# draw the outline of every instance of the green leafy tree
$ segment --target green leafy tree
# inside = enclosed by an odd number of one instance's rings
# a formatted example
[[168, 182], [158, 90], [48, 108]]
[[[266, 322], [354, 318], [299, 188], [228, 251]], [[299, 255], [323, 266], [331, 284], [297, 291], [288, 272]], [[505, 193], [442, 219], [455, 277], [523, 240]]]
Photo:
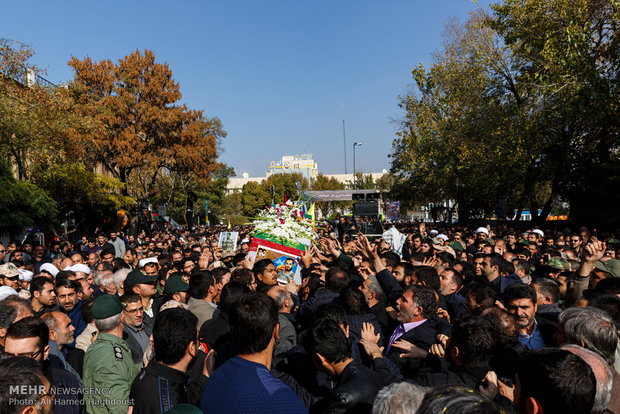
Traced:
[[[535, 137], [539, 153], [530, 169], [534, 178], [541, 175], [549, 177], [551, 182], [550, 201], [560, 195], [570, 201], [571, 217], [581, 222], [597, 221], [615, 225], [620, 217], [617, 207], [620, 197], [617, 191], [608, 191], [620, 185], [620, 165], [618, 151], [620, 140], [618, 111], [620, 100], [618, 94], [618, 72], [620, 68], [620, 47], [618, 25], [620, 5], [617, 1], [555, 0], [541, 2], [533, 0], [508, 0], [491, 6], [495, 13], [489, 24], [501, 35], [519, 63], [518, 81], [536, 100], [530, 109], [534, 117], [531, 132]], [[553, 203], [545, 202], [541, 219], [552, 209]]]
[[349, 187], [352, 189], [375, 189], [375, 183], [373, 178], [371, 174], [364, 174], [360, 172], [357, 172], [353, 182], [349, 182]]
[[116, 179], [98, 174], [86, 169], [82, 163], [61, 163], [49, 164], [39, 163], [33, 169], [33, 181], [51, 197], [56, 201], [59, 218], [63, 221], [71, 219], [75, 220], [75, 227], [90, 233], [104, 222], [110, 223], [110, 228], [113, 228], [117, 211], [121, 209], [128, 209], [136, 202], [133, 198], [121, 195], [122, 184]]
[[262, 209], [271, 204], [271, 197], [264, 185], [254, 182], [248, 182], [242, 187], [241, 198], [242, 211], [243, 215], [249, 218], [256, 217], [256, 214]]
[[434, 54], [434, 63], [427, 69], [420, 65], [412, 71], [416, 90], [402, 98], [400, 105], [405, 111], [402, 128], [393, 143], [392, 170], [397, 180], [395, 191], [411, 204], [438, 203], [448, 199], [457, 200], [461, 220], [467, 221], [469, 217], [483, 216], [493, 211], [498, 194], [510, 192], [521, 183], [528, 166], [535, 157], [536, 150], [522, 129], [528, 125], [524, 103], [529, 98], [523, 95], [515, 81], [515, 62], [497, 34], [486, 25], [487, 17], [482, 11], [472, 15], [464, 25], [452, 22], [446, 27], [444, 48]]
[[10, 233], [18, 233], [26, 227], [35, 225], [43, 229], [51, 229], [55, 221], [57, 212], [57, 204], [42, 190], [32, 183], [27, 181], [19, 181], [14, 178], [11, 170], [7, 162], [0, 160], [0, 185], [3, 190], [3, 194], [0, 200], [0, 229], [5, 232]]
[[299, 199], [298, 192], [303, 191], [309, 187], [309, 184], [305, 178], [303, 178], [301, 174], [297, 173], [291, 174], [273, 174], [261, 183], [267, 192], [272, 185], [275, 191], [275, 197], [274, 199], [276, 204], [284, 202], [285, 195], [286, 193], [286, 200], [295, 201]]

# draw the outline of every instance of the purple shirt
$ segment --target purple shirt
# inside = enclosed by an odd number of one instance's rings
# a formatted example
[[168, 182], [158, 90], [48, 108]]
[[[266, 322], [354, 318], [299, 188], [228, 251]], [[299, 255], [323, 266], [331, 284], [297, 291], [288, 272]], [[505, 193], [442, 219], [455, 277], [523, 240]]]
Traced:
[[423, 319], [423, 320], [415, 322], [404, 323], [399, 325], [395, 330], [391, 337], [385, 351], [387, 355], [392, 344], [406, 333], [415, 328], [421, 325], [427, 321], [427, 319]]

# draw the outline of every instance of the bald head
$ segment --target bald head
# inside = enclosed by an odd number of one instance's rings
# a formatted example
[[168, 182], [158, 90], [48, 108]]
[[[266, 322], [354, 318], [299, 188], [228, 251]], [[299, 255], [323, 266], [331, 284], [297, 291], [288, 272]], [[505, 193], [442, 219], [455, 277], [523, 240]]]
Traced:
[[41, 316], [41, 318], [47, 325], [50, 331], [50, 340], [56, 342], [61, 349], [65, 345], [69, 344], [73, 342], [75, 329], [72, 324], [71, 320], [65, 312], [56, 311], [52, 311]]
[[279, 313], [290, 313], [293, 304], [290, 295], [286, 289], [277, 285], [272, 287], [267, 291], [267, 295], [272, 298], [275, 302]]

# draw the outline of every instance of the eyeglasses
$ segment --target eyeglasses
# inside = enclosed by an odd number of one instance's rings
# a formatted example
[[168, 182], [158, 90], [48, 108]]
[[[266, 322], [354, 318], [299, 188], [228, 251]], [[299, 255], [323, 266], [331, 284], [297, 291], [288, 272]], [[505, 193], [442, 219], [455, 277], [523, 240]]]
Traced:
[[5, 253], [8, 251], [6, 249], [2, 249], [1, 251], [0, 249], [0, 253]]
[[50, 387], [50, 388], [47, 392], [42, 394], [39, 398], [39, 400], [43, 400], [45, 397], [49, 397], [49, 401], [48, 404], [52, 404], [51, 403], [55, 398], [55, 394], [52, 387]]
[[18, 354], [6, 353], [5, 351], [4, 356], [5, 358], [22, 357], [26, 357], [34, 359], [35, 358], [40, 354], [41, 354], [43, 350], [41, 349], [39, 349], [39, 350], [33, 353], [24, 353]]

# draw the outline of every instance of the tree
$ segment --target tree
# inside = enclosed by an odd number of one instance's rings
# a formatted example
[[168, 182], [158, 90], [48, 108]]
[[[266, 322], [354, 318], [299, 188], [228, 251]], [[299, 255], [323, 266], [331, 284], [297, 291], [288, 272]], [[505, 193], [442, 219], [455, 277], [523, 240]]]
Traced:
[[242, 187], [241, 198], [241, 202], [243, 215], [249, 218], [254, 218], [259, 211], [271, 204], [271, 197], [264, 185], [254, 182], [248, 182]]
[[349, 183], [349, 187], [352, 189], [375, 189], [375, 185], [374, 180], [371, 174], [364, 174], [360, 172], [357, 172], [354, 177], [354, 181]]
[[55, 201], [50, 198], [47, 194], [32, 183], [27, 181], [18, 181], [13, 176], [10, 167], [6, 161], [0, 161], [0, 185], [3, 190], [3, 194], [0, 200], [0, 229], [9, 233], [17, 233], [30, 226], [36, 226], [46, 230], [51, 228], [56, 218], [57, 208]]
[[[536, 106], [531, 109], [536, 118], [534, 124], [540, 151], [532, 169], [551, 178], [551, 196], [562, 195], [570, 201], [572, 218], [584, 223], [596, 221], [615, 225], [620, 218], [617, 207], [620, 197], [617, 191], [608, 191], [620, 185], [620, 166], [618, 148], [620, 142], [618, 110], [620, 100], [618, 94], [618, 72], [620, 68], [620, 47], [618, 25], [620, 6], [617, 1], [555, 0], [540, 2], [533, 0], [509, 0], [492, 6], [495, 13], [489, 23], [503, 38], [520, 64], [518, 80], [530, 94], [536, 96]], [[545, 203], [542, 215], [551, 210], [552, 203]]]
[[305, 178], [304, 179], [300, 173], [293, 173], [289, 174], [273, 174], [261, 183], [267, 192], [272, 185], [275, 193], [274, 198], [276, 204], [284, 202], [286, 193], [286, 200], [295, 201], [299, 199], [298, 192], [302, 192], [309, 187], [309, 184]]
[[[34, 55], [31, 49], [21, 44], [0, 40], [0, 138], [0, 153], [22, 184], [12, 182], [8, 183], [15, 188], [23, 187], [24, 197], [27, 193], [41, 200], [38, 195], [41, 189], [56, 202], [52, 206], [44, 206], [47, 214], [53, 211], [58, 213], [55, 223], [64, 222], [69, 216], [79, 223], [84, 223], [86, 219], [103, 221], [116, 215], [116, 210], [128, 202], [115, 194], [121, 186], [115, 180], [100, 176], [85, 168], [76, 149], [80, 147], [80, 132], [88, 129], [89, 119], [77, 116], [74, 110], [74, 104], [65, 88], [58, 88], [41, 77], [42, 72], [28, 61]], [[36, 215], [34, 220], [10, 216], [7, 224], [22, 223], [33, 221], [51, 223], [50, 219]], [[11, 225], [16, 231], [23, 230]], [[32, 183], [36, 184], [40, 189], [35, 188]]]
[[41, 77], [41, 71], [29, 62], [34, 53], [25, 45], [0, 39], [0, 153], [8, 159], [18, 179], [25, 180], [30, 178], [32, 167], [49, 157], [61, 159], [74, 148], [73, 132], [81, 128], [86, 121], [74, 114], [64, 89], [55, 87]]
[[[286, 200], [295, 201], [299, 199], [297, 193], [308, 188], [308, 182], [301, 174], [297, 173], [291, 174], [273, 174], [259, 184], [255, 182], [248, 182], [243, 186], [241, 194], [241, 203], [243, 215], [247, 218], [254, 218], [259, 211], [271, 205], [272, 199], [270, 188], [273, 187], [274, 193], [273, 201], [277, 204], [284, 202], [286, 194]], [[300, 187], [298, 190], [298, 183]]]
[[515, 63], [495, 32], [484, 24], [487, 17], [482, 11], [472, 15], [464, 25], [452, 22], [446, 27], [444, 48], [434, 54], [434, 62], [427, 71], [421, 64], [412, 72], [417, 90], [402, 98], [400, 105], [405, 111], [402, 128], [393, 144], [392, 170], [399, 182], [400, 192], [412, 204], [438, 203], [448, 199], [457, 200], [461, 220], [466, 221], [470, 215], [485, 215], [493, 210], [498, 193], [510, 191], [519, 183], [533, 155], [532, 149], [522, 133], [524, 122], [523, 102], [525, 98], [514, 83]]
[[206, 118], [201, 111], [191, 110], [177, 102], [181, 99], [178, 83], [173, 80], [171, 71], [166, 63], [156, 63], [154, 53], [146, 49], [143, 54], [136, 51], [114, 64], [109, 59], [94, 63], [89, 57], [82, 60], [73, 57], [69, 63], [76, 75], [70, 86], [72, 96], [85, 116], [94, 118], [97, 122], [90, 134], [84, 136], [82, 151], [83, 158], [102, 164], [109, 173], [124, 184], [131, 184], [123, 190], [137, 198], [151, 197], [159, 176], [164, 173], [180, 174], [185, 182], [191, 180], [205, 185], [208, 181], [210, 174], [220, 166], [216, 161], [218, 143], [225, 135], [219, 120]]
[[39, 163], [33, 167], [33, 181], [52, 198], [56, 201], [58, 214], [62, 221], [75, 219], [75, 227], [89, 233], [100, 227], [104, 222], [113, 223], [112, 218], [116, 217], [117, 211], [121, 209], [129, 209], [135, 202], [134, 198], [120, 195], [122, 185], [118, 180], [89, 171], [83, 164], [75, 162], [63, 162], [55, 164]]

